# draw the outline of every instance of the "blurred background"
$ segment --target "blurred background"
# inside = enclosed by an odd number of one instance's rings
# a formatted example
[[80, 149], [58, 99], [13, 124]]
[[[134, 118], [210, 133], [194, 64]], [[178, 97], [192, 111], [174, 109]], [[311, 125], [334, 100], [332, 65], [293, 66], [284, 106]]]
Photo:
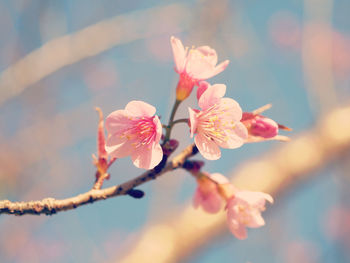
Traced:
[[[96, 150], [96, 133], [98, 117], [93, 107], [99, 106], [105, 115], [122, 108], [131, 100], [143, 100], [157, 107], [157, 113], [166, 123], [174, 100], [177, 80], [169, 40], [172, 35], [180, 38], [186, 46], [209, 45], [217, 51], [220, 62], [229, 58], [230, 63], [226, 70], [208, 81], [227, 84], [227, 96], [237, 99], [244, 111], [251, 111], [270, 102], [274, 106], [265, 114], [281, 123], [293, 128], [291, 143], [271, 142], [245, 145], [237, 150], [223, 150], [223, 157], [215, 162], [207, 162], [204, 169], [210, 172], [220, 172], [257, 190], [265, 190], [274, 196], [275, 202], [264, 214], [266, 226], [248, 231], [248, 240], [239, 241], [228, 232], [221, 213], [215, 222], [190, 207], [196, 183], [185, 171], [177, 170], [141, 187], [147, 195], [140, 200], [124, 197], [110, 199], [51, 216], [0, 216], [0, 262], [243, 262], [286, 262], [350, 262], [350, 203], [349, 199], [350, 123], [349, 105], [350, 99], [350, 0], [309, 0], [267, 1], [241, 0], [153, 1], [87, 0], [65, 1], [31, 0], [0, 0], [0, 198], [15, 201], [35, 200], [47, 197], [66, 198], [89, 190], [93, 184], [95, 171], [91, 156]], [[128, 157], [117, 161], [111, 169], [112, 178], [103, 185], [112, 186], [139, 175], [142, 171], [134, 167]], [[180, 149], [190, 143], [188, 128], [181, 124], [175, 128], [174, 137], [181, 141]], [[181, 105], [177, 117], [186, 117], [188, 106], [197, 107], [194, 95]]]

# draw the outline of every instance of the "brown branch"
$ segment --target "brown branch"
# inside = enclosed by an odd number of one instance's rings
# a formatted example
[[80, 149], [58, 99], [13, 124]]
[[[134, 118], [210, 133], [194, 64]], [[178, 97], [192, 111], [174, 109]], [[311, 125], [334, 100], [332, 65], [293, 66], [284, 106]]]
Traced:
[[165, 156], [160, 164], [153, 169], [145, 172], [139, 176], [122, 184], [100, 190], [98, 189], [93, 189], [89, 191], [70, 198], [59, 200], [52, 198], [46, 198], [42, 200], [25, 202], [12, 202], [8, 200], [4, 200], [0, 201], [0, 214], [8, 214], [21, 215], [30, 214], [39, 215], [41, 214], [52, 215], [58, 212], [74, 209], [80, 206], [97, 201], [102, 200], [121, 195], [126, 195], [136, 187], [149, 181], [155, 179], [165, 173], [181, 167], [186, 160], [197, 153], [198, 151], [194, 144], [191, 144], [175, 157], [170, 162], [166, 163], [167, 156]]

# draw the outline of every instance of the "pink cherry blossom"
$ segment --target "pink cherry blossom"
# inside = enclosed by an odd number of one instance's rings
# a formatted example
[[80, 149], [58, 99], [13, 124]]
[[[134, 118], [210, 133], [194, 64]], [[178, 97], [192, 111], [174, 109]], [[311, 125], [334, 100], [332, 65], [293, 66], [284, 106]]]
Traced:
[[232, 149], [240, 147], [244, 142], [248, 136], [246, 127], [240, 122], [242, 115], [242, 111], [238, 103], [234, 100], [230, 98], [223, 98], [226, 90], [226, 86], [222, 84], [216, 84], [207, 88], [200, 97], [198, 102], [199, 106], [202, 110], [196, 110], [189, 108], [191, 137], [195, 135], [195, 143], [200, 153], [208, 160], [215, 160], [221, 158], [221, 152], [219, 147]]
[[181, 41], [175, 37], [171, 37], [171, 42], [174, 59], [176, 67], [175, 70], [180, 75], [180, 79], [177, 86], [176, 92], [176, 96], [177, 100], [183, 100], [189, 96], [194, 86], [199, 84], [197, 83], [202, 80], [208, 79], [218, 74], [224, 70], [229, 63], [228, 59], [218, 65], [217, 64], [218, 59], [217, 56], [216, 51], [208, 46], [201, 46], [197, 48], [185, 49]]
[[220, 209], [222, 205], [223, 200], [221, 194], [220, 196], [219, 190], [217, 186], [219, 184], [225, 184], [229, 183], [226, 177], [219, 173], [209, 174], [205, 173], [204, 175], [197, 177], [197, 181], [198, 185], [196, 189], [193, 201], [193, 205], [195, 208], [202, 207], [205, 212], [212, 213], [217, 213]]
[[126, 106], [124, 110], [118, 110], [111, 113], [106, 120], [106, 128], [109, 134], [106, 145], [107, 152], [113, 157], [120, 158], [125, 157], [130, 155], [135, 166], [139, 168], [150, 169], [156, 166], [162, 160], [163, 152], [159, 143], [162, 133], [162, 126], [158, 116], [154, 116], [156, 108], [142, 101], [131, 101]]
[[266, 223], [261, 215], [261, 212], [265, 210], [265, 204], [266, 200], [273, 204], [273, 198], [269, 195], [265, 193], [261, 192], [243, 191], [237, 191], [227, 202], [226, 209], [227, 207], [227, 221], [230, 231], [239, 239], [245, 239], [247, 236], [246, 227], [257, 228], [262, 226]]

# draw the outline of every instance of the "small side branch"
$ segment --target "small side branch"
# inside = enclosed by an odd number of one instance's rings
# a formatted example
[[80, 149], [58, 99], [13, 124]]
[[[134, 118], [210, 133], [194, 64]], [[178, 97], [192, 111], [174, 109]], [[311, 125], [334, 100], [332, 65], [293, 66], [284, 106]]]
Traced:
[[97, 201], [102, 200], [121, 195], [128, 195], [130, 191], [134, 188], [151, 180], [155, 179], [165, 173], [181, 167], [188, 158], [196, 154], [198, 151], [195, 145], [191, 144], [172, 160], [164, 165], [162, 163], [153, 169], [145, 172], [139, 176], [122, 184], [103, 189], [93, 189], [89, 191], [70, 198], [60, 200], [52, 198], [46, 198], [42, 200], [25, 202], [12, 202], [8, 200], [4, 200], [0, 201], [0, 214], [5, 214], [24, 215], [29, 214], [38, 215], [42, 214], [51, 215], [63, 211], [74, 209], [80, 206]]

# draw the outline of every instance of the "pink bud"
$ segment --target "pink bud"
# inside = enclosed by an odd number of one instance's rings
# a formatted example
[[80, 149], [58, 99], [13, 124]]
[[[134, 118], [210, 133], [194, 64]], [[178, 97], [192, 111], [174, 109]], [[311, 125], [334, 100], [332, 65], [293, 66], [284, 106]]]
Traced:
[[259, 117], [257, 118], [256, 118], [252, 121], [250, 129], [250, 133], [254, 136], [259, 136], [265, 138], [270, 138], [275, 137], [278, 133], [278, 124], [274, 121], [271, 119], [263, 117]]
[[277, 123], [271, 119], [259, 114], [268, 109], [273, 105], [267, 104], [257, 109], [252, 112], [243, 112], [241, 121], [248, 130], [248, 138], [246, 142], [259, 142], [267, 140], [277, 140], [286, 141], [290, 139], [285, 136], [278, 135], [279, 130], [291, 131], [291, 129], [283, 125]]
[[108, 157], [108, 155], [105, 149], [105, 143], [104, 124], [104, 120], [102, 110], [98, 107], [95, 108], [99, 115], [98, 134], [97, 139], [97, 143], [98, 157], [100, 158], [107, 159]]

